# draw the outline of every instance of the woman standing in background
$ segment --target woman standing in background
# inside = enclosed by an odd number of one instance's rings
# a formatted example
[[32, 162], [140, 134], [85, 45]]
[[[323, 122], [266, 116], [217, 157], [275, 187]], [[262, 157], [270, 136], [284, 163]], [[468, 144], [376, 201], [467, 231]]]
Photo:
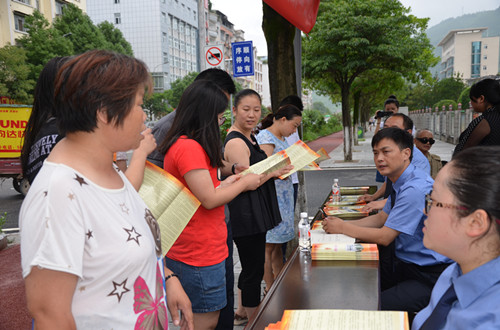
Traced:
[[222, 149], [219, 126], [224, 122], [224, 112], [228, 104], [228, 99], [224, 91], [213, 82], [206, 80], [199, 80], [192, 83], [184, 92], [178, 105], [173, 123], [159, 150], [165, 154], [164, 169], [175, 177], [188, 188], [199, 201], [201, 205], [192, 217], [165, 257], [166, 265], [177, 274], [191, 301], [196, 329], [214, 329], [217, 324], [220, 310], [226, 306], [225, 260], [228, 256], [227, 233], [223, 206], [244, 191], [256, 189], [260, 185], [261, 175], [249, 174], [242, 177], [233, 175], [220, 183], [217, 170], [222, 167]]
[[[228, 203], [234, 240], [237, 246], [242, 268], [238, 283], [238, 287], [241, 291], [242, 308], [238, 308], [235, 314], [235, 322], [240, 324], [247, 317], [251, 316], [260, 302], [261, 292], [261, 284], [264, 272], [266, 240], [266, 232], [281, 223], [281, 218], [274, 182], [270, 179], [285, 173], [292, 167], [288, 167], [281, 171], [265, 177], [260, 187], [254, 191], [248, 191], [240, 194], [232, 201]], [[245, 167], [253, 165], [267, 158], [266, 154], [260, 147], [252, 132], [259, 122], [261, 115], [261, 99], [258, 93], [250, 89], [246, 89], [239, 92], [235, 97], [233, 113], [235, 119], [226, 138], [224, 157], [229, 163], [236, 163]]]
[[[294, 224], [294, 210], [293, 185], [290, 176], [283, 180], [279, 179], [275, 180], [275, 184], [282, 222], [275, 228], [267, 232], [266, 239], [266, 256], [264, 278], [266, 285], [268, 291], [275, 278], [283, 266], [283, 257], [281, 247], [282, 243], [286, 243], [295, 237]], [[302, 117], [301, 111], [296, 107], [292, 105], [286, 105], [278, 109], [277, 113], [271, 113], [262, 120], [262, 129], [257, 136], [257, 141], [266, 154], [270, 156], [289, 147], [284, 138], [295, 132], [301, 123]]]
[[459, 137], [459, 141], [454, 151], [453, 156], [467, 148], [478, 145], [500, 145], [500, 82], [492, 79], [483, 79], [472, 86], [470, 90], [470, 97], [472, 106], [474, 111], [482, 114], [472, 121], [466, 129]]

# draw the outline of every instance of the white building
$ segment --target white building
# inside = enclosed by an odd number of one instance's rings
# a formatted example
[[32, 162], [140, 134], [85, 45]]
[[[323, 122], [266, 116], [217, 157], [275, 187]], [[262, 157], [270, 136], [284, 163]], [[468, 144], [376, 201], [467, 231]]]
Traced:
[[475, 79], [486, 76], [495, 75], [499, 72], [500, 37], [487, 37], [487, 28], [472, 28], [470, 29], [463, 29], [451, 30], [441, 41], [438, 46], [442, 47], [441, 66], [439, 77], [441, 79], [454, 76], [458, 73], [465, 80]]
[[194, 0], [148, 0], [140, 1], [118, 0], [87, 0], [87, 12], [95, 25], [105, 21], [111, 22], [123, 33], [124, 37], [131, 45], [135, 56], [146, 63], [153, 75], [155, 91], [162, 91], [169, 88], [171, 82], [199, 69], [198, 52], [198, 2]]

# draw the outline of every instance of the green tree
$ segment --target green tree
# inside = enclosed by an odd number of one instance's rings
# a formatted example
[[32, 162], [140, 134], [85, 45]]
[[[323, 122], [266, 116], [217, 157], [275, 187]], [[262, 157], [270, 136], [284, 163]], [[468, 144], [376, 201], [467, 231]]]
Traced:
[[46, 18], [36, 9], [33, 14], [25, 17], [25, 25], [29, 33], [18, 40], [19, 44], [26, 52], [26, 61], [30, 67], [29, 79], [36, 81], [42, 69], [49, 60], [57, 56], [67, 56], [73, 54], [73, 45], [69, 39], [65, 38], [61, 32], [51, 27]]
[[169, 113], [173, 110], [168, 104], [165, 93], [153, 93], [152, 95], [144, 100], [143, 108], [148, 110], [147, 112], [148, 116], [148, 120], [153, 120], [153, 118], [158, 118], [163, 116]]
[[133, 52], [132, 48], [130, 44], [124, 37], [121, 31], [117, 28], [111, 23], [107, 21], [105, 21], [97, 25], [97, 26], [101, 31], [105, 38], [108, 44], [108, 49], [113, 51], [131, 56], [133, 56]]
[[312, 108], [319, 111], [324, 114], [328, 114], [330, 113], [329, 109], [325, 106], [323, 102], [319, 101], [315, 102], [313, 102]]
[[26, 51], [20, 47], [9, 45], [0, 48], [0, 95], [7, 96], [20, 103], [31, 104], [32, 100], [30, 93], [34, 87], [35, 81], [29, 78], [30, 68], [26, 63]]
[[470, 96], [470, 87], [466, 87], [461, 93], [457, 101], [459, 103], [461, 103], [462, 107], [462, 109], [467, 109], [469, 108]]
[[79, 54], [92, 49], [112, 49], [114, 46], [107, 42], [102, 32], [82, 10], [76, 6], [70, 3], [69, 3], [64, 6], [63, 15], [56, 18], [53, 25], [54, 29], [65, 35], [72, 42], [74, 54]]
[[428, 19], [419, 19], [409, 14], [409, 10], [396, 0], [324, 0], [320, 4], [317, 22], [308, 37], [304, 37], [303, 57], [306, 77], [314, 88], [332, 94], [338, 87], [342, 101], [342, 116], [344, 131], [344, 159], [348, 161], [352, 160], [352, 127], [350, 99], [351, 88], [355, 79], [368, 70], [383, 69], [398, 72], [411, 81], [415, 81], [420, 77], [429, 75], [428, 68], [438, 60], [431, 53], [432, 46], [425, 34]]
[[408, 97], [406, 98], [406, 102], [410, 110], [425, 109], [423, 108], [429, 107], [433, 104], [432, 85], [427, 83], [423, 82], [410, 87]]
[[181, 78], [171, 83], [171, 88], [165, 92], [165, 96], [169, 104], [174, 108], [176, 108], [184, 91], [194, 80], [198, 74], [197, 72], [192, 72]]
[[432, 90], [432, 94], [434, 103], [443, 100], [454, 100], [456, 101], [459, 97], [461, 93], [466, 87], [466, 86], [460, 77], [458, 76], [442, 79], [435, 83]]

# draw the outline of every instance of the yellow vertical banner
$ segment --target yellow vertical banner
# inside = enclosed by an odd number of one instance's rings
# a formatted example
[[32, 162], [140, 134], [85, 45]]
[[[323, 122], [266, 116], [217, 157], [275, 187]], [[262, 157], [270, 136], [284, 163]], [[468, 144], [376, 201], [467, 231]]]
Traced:
[[15, 158], [20, 156], [25, 129], [31, 113], [31, 106], [23, 105], [8, 105], [0, 104], [0, 158]]

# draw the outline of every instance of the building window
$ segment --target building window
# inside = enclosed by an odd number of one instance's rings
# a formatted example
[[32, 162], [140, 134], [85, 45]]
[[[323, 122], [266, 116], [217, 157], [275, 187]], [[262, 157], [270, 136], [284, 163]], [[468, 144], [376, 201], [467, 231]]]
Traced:
[[483, 70], [487, 70], [487, 66], [483, 66]]
[[163, 32], [165, 33], [162, 33], [162, 43], [165, 44], [167, 43], [167, 33]]
[[121, 13], [115, 13], [114, 16], [114, 20], [115, 24], [121, 24]]
[[186, 50], [186, 46], [184, 41], [181, 40], [180, 43], [180, 49], [181, 51], [185, 51]]
[[179, 40], [176, 38], [174, 38], [174, 49], [179, 49]]
[[179, 25], [179, 31], [180, 33], [184, 33], [184, 29], [185, 25], [184, 22], [180, 22]]
[[167, 20], [167, 17], [165, 12], [160, 13], [162, 14], [162, 22], [165, 22], [166, 24]]
[[164, 89], [164, 78], [163, 73], [156, 73], [153, 75], [154, 87], [156, 89]]
[[23, 4], [31, 5], [31, 1], [29, 0], [15, 0], [18, 2], [25, 3]]
[[114, 0], [115, 5], [116, 4], [119, 4], [120, 2], [120, 0]]
[[64, 8], [66, 4], [60, 1], [55, 1], [55, 6], [56, 16], [61, 16], [63, 13]]
[[167, 64], [169, 60], [168, 57], [168, 53], [164, 52], [163, 53], [163, 61], [164, 65], [166, 62]]
[[25, 32], [27, 32], [27, 30], [25, 27], [25, 16], [19, 13], [15, 12], [14, 12], [15, 30]]
[[483, 58], [485, 60], [487, 60], [487, 55], [484, 55]]
[[173, 30], [178, 30], [178, 28], [179, 22], [177, 18], [174, 18], [173, 21]]
[[481, 49], [481, 41], [473, 41], [471, 47], [471, 78], [476, 78], [480, 77], [480, 73]]

